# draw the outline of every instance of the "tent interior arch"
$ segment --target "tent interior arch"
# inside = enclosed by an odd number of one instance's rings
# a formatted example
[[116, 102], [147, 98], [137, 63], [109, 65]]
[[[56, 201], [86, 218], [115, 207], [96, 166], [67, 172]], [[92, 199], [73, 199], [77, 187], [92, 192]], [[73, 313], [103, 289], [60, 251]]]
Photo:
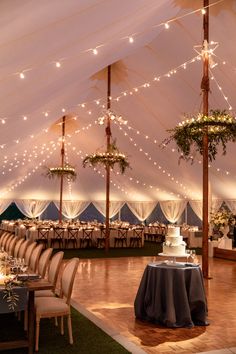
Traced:
[[[1, 165], [0, 196], [2, 205], [8, 201], [27, 200], [51, 201], [59, 199], [59, 181], [45, 178], [45, 167], [60, 165], [60, 126], [57, 121], [65, 114], [71, 117], [66, 124], [66, 161], [75, 167], [78, 176], [75, 182], [64, 184], [64, 199], [84, 203], [101, 201], [105, 199], [105, 183], [104, 168], [82, 168], [82, 161], [85, 155], [105, 148], [105, 128], [97, 122], [106, 104], [106, 67], [112, 63], [112, 79], [111, 108], [128, 123], [120, 124], [118, 120], [112, 122], [112, 137], [116, 138], [119, 149], [127, 154], [132, 168], [123, 175], [114, 170], [111, 179], [111, 201], [116, 202], [153, 202], [202, 200], [202, 158], [196, 154], [194, 163], [178, 162], [179, 156], [174, 143], [162, 149], [160, 143], [168, 136], [167, 129], [173, 128], [187, 114], [195, 114], [203, 109], [200, 85], [202, 74], [202, 63], [193, 47], [202, 44], [202, 0], [196, 0], [137, 0], [122, 2], [111, 0], [70, 1], [65, 2], [51, 1], [30, 2], [26, 0], [20, 2], [10, 1], [0, 2], [1, 31], [0, 36], [1, 59], [0, 74], [1, 85], [0, 134], [0, 161]], [[236, 52], [231, 40], [236, 32], [236, 3], [232, 0], [210, 1], [210, 38], [219, 44], [214, 53], [212, 66], [210, 70], [211, 88], [209, 104], [211, 109], [230, 109], [234, 115], [236, 98]], [[220, 147], [216, 160], [211, 163], [209, 170], [211, 198], [230, 202], [236, 199], [235, 177], [236, 169], [234, 162], [235, 144], [229, 143], [226, 156], [222, 156]], [[167, 22], [170, 29], [164, 28]]]

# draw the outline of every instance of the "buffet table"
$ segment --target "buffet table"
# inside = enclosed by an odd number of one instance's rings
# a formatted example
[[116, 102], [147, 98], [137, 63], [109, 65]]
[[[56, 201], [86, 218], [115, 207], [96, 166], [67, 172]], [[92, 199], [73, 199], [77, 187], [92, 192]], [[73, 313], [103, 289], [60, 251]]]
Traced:
[[181, 263], [161, 262], [148, 264], [144, 272], [134, 303], [135, 315], [137, 319], [144, 320], [164, 325], [168, 327], [192, 327], [195, 325], [208, 325], [207, 318], [207, 305], [201, 267], [191, 264]]

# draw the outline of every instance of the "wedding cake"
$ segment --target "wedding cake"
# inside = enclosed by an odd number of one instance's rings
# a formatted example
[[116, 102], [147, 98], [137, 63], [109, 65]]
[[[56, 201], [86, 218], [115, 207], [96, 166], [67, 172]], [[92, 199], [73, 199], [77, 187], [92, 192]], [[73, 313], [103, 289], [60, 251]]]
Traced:
[[167, 231], [167, 235], [165, 237], [165, 241], [163, 244], [163, 253], [167, 255], [169, 255], [178, 256], [185, 255], [186, 249], [186, 244], [183, 240], [183, 236], [180, 235], [180, 227], [177, 227], [169, 226]]

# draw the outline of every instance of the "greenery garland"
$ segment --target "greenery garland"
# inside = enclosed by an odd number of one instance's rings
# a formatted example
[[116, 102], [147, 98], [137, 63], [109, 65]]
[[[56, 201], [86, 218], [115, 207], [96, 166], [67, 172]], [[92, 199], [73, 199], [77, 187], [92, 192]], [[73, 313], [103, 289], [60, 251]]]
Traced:
[[116, 163], [117, 164], [118, 164], [121, 174], [125, 173], [126, 168], [130, 167], [130, 165], [128, 161], [126, 156], [124, 154], [120, 153], [116, 145], [116, 141], [114, 140], [109, 146], [106, 152], [99, 152], [86, 156], [83, 161], [83, 167], [86, 167], [87, 164], [89, 164], [93, 167], [99, 164], [105, 166], [105, 167], [109, 166], [113, 169]]
[[184, 121], [179, 123], [174, 129], [166, 130], [172, 134], [162, 142], [162, 147], [164, 147], [173, 140], [177, 143], [178, 150], [181, 154], [180, 159], [191, 160], [193, 161], [192, 151], [191, 147], [194, 146], [195, 150], [202, 155], [203, 153], [203, 137], [204, 131], [207, 131], [208, 137], [208, 152], [209, 160], [214, 161], [217, 154], [217, 147], [221, 144], [224, 156], [226, 153], [226, 146], [227, 142], [236, 142], [236, 119], [224, 110], [210, 110], [210, 115], [206, 116], [200, 113], [196, 116], [189, 117]]
[[77, 175], [73, 166], [67, 164], [63, 166], [65, 167], [49, 167], [51, 168], [46, 167], [47, 171], [46, 172], [46, 177], [52, 179], [56, 177], [60, 178], [62, 176], [66, 177], [69, 181], [75, 181]]

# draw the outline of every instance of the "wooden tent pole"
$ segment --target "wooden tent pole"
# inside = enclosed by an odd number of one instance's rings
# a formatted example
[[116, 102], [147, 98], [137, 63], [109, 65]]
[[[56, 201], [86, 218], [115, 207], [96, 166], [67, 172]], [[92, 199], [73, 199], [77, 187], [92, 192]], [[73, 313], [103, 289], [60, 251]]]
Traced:
[[[64, 168], [64, 164], [65, 148], [64, 149], [65, 141], [65, 120], [66, 116], [63, 116], [62, 121], [62, 134], [61, 151], [61, 167]], [[63, 191], [63, 184], [64, 176], [62, 172], [60, 179], [60, 197], [59, 214], [59, 223], [62, 223], [62, 209]]]
[[[108, 164], [106, 167], [106, 218], [105, 222], [106, 224], [105, 245], [105, 250], [107, 251], [109, 250], [110, 232], [109, 212], [110, 208], [110, 167]], [[108, 66], [107, 77], [107, 110], [109, 110], [111, 105], [111, 101], [110, 103], [111, 97], [111, 65]], [[107, 115], [107, 121], [106, 119], [107, 124], [105, 130], [106, 134], [107, 152], [110, 146], [111, 138], [110, 115]]]
[[[203, 230], [202, 253], [202, 269], [204, 278], [209, 278], [208, 265], [208, 179], [209, 181], [208, 172], [208, 127], [206, 126], [204, 130], [203, 139]], [[208, 52], [205, 50], [203, 60], [203, 76], [201, 86], [202, 91], [203, 95], [203, 115], [208, 116], [209, 107], [208, 106], [209, 82], [209, 63]], [[204, 4], [203, 5], [206, 12], [203, 16], [204, 46], [208, 45], [209, 41], [209, 0], [203, 0]]]

